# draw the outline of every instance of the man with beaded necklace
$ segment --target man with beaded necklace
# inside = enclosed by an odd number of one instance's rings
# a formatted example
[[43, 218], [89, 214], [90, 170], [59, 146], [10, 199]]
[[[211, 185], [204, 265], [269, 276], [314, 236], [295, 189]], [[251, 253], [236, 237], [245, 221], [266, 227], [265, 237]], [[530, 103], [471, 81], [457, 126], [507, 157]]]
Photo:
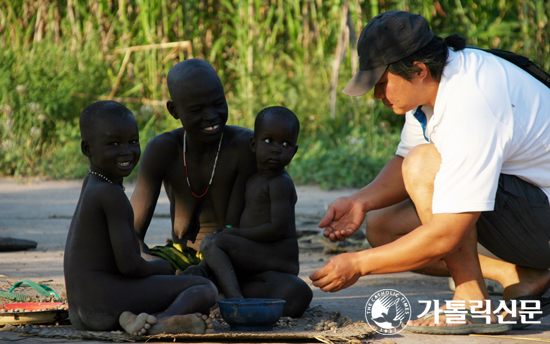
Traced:
[[168, 87], [171, 98], [167, 103], [167, 109], [174, 118], [181, 121], [182, 127], [156, 136], [150, 141], [144, 151], [138, 174], [137, 184], [131, 198], [131, 202], [135, 215], [135, 228], [141, 243], [142, 255], [147, 260], [160, 259], [152, 254], [144, 241], [163, 183], [169, 200], [172, 225], [171, 233], [174, 249], [182, 250], [192, 260], [193, 256], [199, 257], [194, 263], [200, 260], [199, 246], [202, 238], [219, 227], [229, 225], [238, 226], [244, 205], [244, 193], [247, 180], [257, 172], [254, 154], [249, 150], [249, 144], [253, 134], [251, 130], [235, 126], [227, 126], [228, 108], [222, 84], [216, 72], [208, 62], [198, 59], [190, 59], [179, 63], [171, 69], [168, 75]]

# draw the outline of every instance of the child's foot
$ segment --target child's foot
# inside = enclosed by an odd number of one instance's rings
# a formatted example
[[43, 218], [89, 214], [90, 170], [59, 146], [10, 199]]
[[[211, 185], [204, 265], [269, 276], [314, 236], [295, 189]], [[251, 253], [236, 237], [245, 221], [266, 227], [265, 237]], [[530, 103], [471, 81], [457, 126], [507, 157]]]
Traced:
[[219, 306], [215, 308], [213, 307], [210, 311], [209, 317], [212, 318], [220, 318], [222, 317], [221, 314]]
[[151, 327], [153, 325], [157, 323], [157, 318], [153, 316], [146, 313], [142, 313], [138, 315], [128, 311], [124, 311], [119, 318], [119, 323], [126, 332], [133, 335], [144, 335]]
[[179, 315], [172, 316], [158, 319], [158, 322], [147, 331], [152, 335], [165, 333], [170, 334], [188, 333], [193, 334], [203, 334], [214, 333], [213, 326], [209, 317], [196, 312], [195, 314]]

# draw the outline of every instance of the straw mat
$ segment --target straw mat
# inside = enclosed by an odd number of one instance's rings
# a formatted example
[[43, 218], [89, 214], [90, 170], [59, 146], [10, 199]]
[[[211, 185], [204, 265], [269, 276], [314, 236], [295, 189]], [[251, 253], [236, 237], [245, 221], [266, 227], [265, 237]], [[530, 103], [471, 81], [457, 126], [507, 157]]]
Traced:
[[[271, 331], [246, 332], [232, 331], [227, 323], [220, 319], [212, 319], [213, 327], [216, 332], [211, 334], [186, 334], [168, 335], [164, 334], [151, 336], [133, 336], [121, 331], [83, 331], [77, 330], [70, 326], [21, 325], [17, 326], [6, 325], [1, 331], [11, 331], [20, 333], [25, 336], [32, 336], [52, 338], [60, 338], [74, 340], [85, 340], [89, 339], [116, 342], [168, 341], [185, 342], [311, 342], [335, 343], [339, 342], [354, 343], [360, 343], [362, 339], [367, 339], [375, 333], [368, 324], [361, 322], [352, 322], [348, 317], [341, 317], [338, 312], [329, 313], [322, 310], [321, 305], [309, 310], [300, 318], [282, 318]], [[332, 329], [324, 330], [317, 330], [320, 324], [329, 322], [333, 324]]]

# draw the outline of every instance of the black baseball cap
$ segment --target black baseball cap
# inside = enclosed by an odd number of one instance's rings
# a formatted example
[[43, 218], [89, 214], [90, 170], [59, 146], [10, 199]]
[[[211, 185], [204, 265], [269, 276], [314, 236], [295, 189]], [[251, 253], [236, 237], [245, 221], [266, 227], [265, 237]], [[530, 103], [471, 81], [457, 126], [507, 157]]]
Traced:
[[373, 88], [390, 64], [398, 61], [414, 53], [430, 42], [434, 35], [426, 19], [419, 15], [403, 11], [387, 11], [376, 16], [365, 26], [358, 40], [359, 70], [344, 89], [342, 93], [352, 96], [359, 96], [365, 94]]

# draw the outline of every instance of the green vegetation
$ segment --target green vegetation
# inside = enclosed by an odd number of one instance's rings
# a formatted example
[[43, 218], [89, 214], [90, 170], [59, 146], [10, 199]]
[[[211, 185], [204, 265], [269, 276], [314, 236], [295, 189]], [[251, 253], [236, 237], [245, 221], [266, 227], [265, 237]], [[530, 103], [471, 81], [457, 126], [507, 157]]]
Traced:
[[[543, 0], [396, 0], [392, 1], [324, 0], [199, 0], [195, 1], [155, 0], [0, 0], [0, 174], [20, 177], [81, 178], [86, 170], [86, 161], [80, 153], [78, 117], [82, 109], [91, 102], [113, 96], [132, 110], [138, 120], [143, 148], [153, 135], [179, 126], [162, 106], [168, 98], [166, 75], [172, 65], [191, 56], [208, 60], [215, 66], [225, 86], [230, 110], [230, 123], [251, 128], [256, 113], [265, 106], [282, 105], [289, 107], [299, 116], [302, 126], [299, 151], [289, 171], [298, 184], [319, 184], [324, 187], [362, 186], [373, 178], [388, 158], [394, 154], [403, 118], [394, 115], [373, 100], [371, 96], [351, 98], [339, 93], [357, 68], [357, 59], [353, 44], [365, 23], [378, 13], [395, 9], [420, 13], [428, 18], [436, 34], [443, 36], [457, 32], [468, 38], [468, 43], [482, 47], [509, 50], [528, 56], [546, 70], [550, 70], [550, 2]], [[172, 48], [134, 51], [124, 65], [125, 48], [190, 40], [192, 50]], [[123, 65], [121, 83], [114, 86]]]

